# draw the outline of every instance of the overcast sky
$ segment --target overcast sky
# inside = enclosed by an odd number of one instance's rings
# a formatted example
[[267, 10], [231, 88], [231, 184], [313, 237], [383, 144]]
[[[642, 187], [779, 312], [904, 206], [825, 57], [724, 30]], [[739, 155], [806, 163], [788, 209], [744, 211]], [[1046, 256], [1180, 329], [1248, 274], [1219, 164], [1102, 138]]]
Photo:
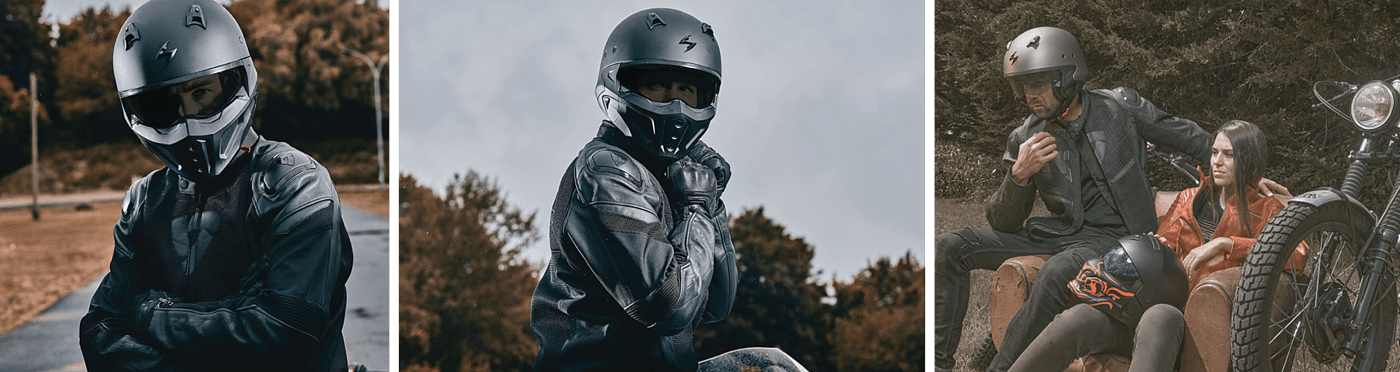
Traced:
[[[880, 256], [897, 257], [910, 250], [924, 264], [924, 4], [920, 1], [712, 1], [708, 2], [642, 1], [584, 2], [580, 1], [402, 2], [398, 40], [400, 170], [440, 193], [453, 174], [474, 170], [496, 180], [507, 193], [509, 203], [536, 214], [539, 231], [547, 232], [549, 209], [565, 168], [596, 132], [602, 117], [593, 95], [602, 47], [612, 29], [626, 16], [649, 7], [670, 7], [682, 10], [713, 26], [722, 51], [723, 79], [717, 114], [703, 139], [732, 163], [734, 176], [724, 196], [732, 217], [747, 208], [765, 207], [765, 215], [816, 247], [814, 268], [846, 280]], [[544, 239], [526, 252], [529, 259], [541, 264], [548, 260], [548, 241]]]

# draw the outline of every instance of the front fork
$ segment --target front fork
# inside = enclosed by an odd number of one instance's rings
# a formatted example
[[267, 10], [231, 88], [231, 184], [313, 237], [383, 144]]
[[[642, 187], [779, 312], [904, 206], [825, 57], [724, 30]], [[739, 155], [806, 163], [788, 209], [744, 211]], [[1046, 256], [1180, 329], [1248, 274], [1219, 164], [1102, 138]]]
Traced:
[[[1395, 278], [1391, 270], [1392, 258], [1398, 256], [1400, 252], [1395, 251], [1397, 238], [1400, 233], [1400, 211], [1396, 210], [1400, 202], [1400, 179], [1397, 179], [1381, 217], [1378, 227], [1368, 239], [1367, 249], [1363, 251], [1363, 281], [1355, 307], [1356, 312], [1346, 327], [1352, 336], [1342, 345], [1342, 353], [1349, 358], [1354, 358], [1363, 338], [1372, 306], [1381, 285], [1395, 285]], [[1353, 161], [1344, 180], [1342, 193], [1355, 198], [1360, 188], [1361, 181], [1366, 171], [1366, 160], [1364, 155], [1353, 155]], [[1361, 154], [1369, 153], [1370, 141], [1363, 141]]]

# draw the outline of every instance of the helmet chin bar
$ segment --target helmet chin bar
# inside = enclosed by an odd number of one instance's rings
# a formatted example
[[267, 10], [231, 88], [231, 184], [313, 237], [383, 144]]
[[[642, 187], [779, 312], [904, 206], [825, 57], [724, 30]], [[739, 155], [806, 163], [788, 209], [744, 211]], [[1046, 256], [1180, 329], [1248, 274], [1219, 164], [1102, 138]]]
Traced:
[[625, 91], [619, 96], [625, 104], [619, 114], [632, 133], [631, 137], [652, 154], [665, 161], [673, 161], [683, 157], [705, 132], [714, 114], [714, 106], [698, 109], [692, 108], [679, 99], [666, 102], [656, 102], [635, 93]]
[[254, 105], [246, 94], [236, 98], [218, 114], [204, 119], [188, 118], [167, 129], [156, 129], [133, 122], [131, 127], [145, 146], [151, 151], [169, 168], [187, 179], [200, 182], [220, 175], [234, 158], [240, 146], [247, 144], [256, 138], [250, 127]]
[[620, 95], [600, 85], [596, 89], [599, 103], [610, 123], [650, 154], [664, 161], [674, 161], [684, 156], [706, 131], [715, 111], [714, 104], [698, 109], [689, 106], [679, 99], [666, 102], [656, 102], [633, 92], [624, 90]]

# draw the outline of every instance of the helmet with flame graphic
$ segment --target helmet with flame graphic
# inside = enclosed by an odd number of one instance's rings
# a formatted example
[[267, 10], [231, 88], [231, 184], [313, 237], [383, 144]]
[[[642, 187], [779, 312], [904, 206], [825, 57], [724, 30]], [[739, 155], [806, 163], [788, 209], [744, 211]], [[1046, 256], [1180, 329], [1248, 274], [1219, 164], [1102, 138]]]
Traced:
[[1188, 278], [1184, 268], [1174, 252], [1150, 235], [1135, 235], [1119, 239], [1118, 246], [1100, 258], [1092, 259], [1085, 263], [1077, 277], [1068, 284], [1069, 289], [1084, 302], [1102, 311], [1124, 324], [1135, 324], [1144, 312], [1153, 305], [1164, 303], [1180, 308], [1184, 306], [1188, 293]]

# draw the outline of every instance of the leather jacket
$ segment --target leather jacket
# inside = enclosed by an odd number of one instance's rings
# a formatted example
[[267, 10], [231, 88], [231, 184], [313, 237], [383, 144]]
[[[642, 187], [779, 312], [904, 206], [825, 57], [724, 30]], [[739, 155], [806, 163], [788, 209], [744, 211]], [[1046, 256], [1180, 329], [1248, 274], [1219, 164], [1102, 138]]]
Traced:
[[531, 306], [531, 329], [540, 342], [536, 371], [627, 370], [696, 370], [697, 360], [692, 343], [695, 325], [725, 319], [733, 303], [737, 282], [734, 248], [728, 233], [728, 217], [721, 201], [710, 217], [693, 209], [672, 209], [660, 177], [629, 152], [629, 140], [606, 122], [598, 135], [583, 148], [564, 174], [552, 211], [549, 234], [552, 258], [534, 293]]
[[[1254, 187], [1247, 187], [1249, 196], [1248, 203], [1252, 230], [1248, 236], [1240, 236], [1241, 221], [1234, 207], [1234, 199], [1229, 199], [1223, 207], [1224, 212], [1214, 233], [1214, 237], [1230, 237], [1233, 245], [1225, 254], [1222, 259], [1209, 261], [1190, 275], [1190, 288], [1194, 288], [1201, 279], [1213, 272], [1229, 268], [1241, 266], [1257, 238], [1272, 217], [1285, 207], [1277, 198], [1260, 196]], [[1160, 219], [1158, 235], [1167, 239], [1167, 245], [1174, 250], [1178, 257], [1183, 259], [1193, 250], [1206, 243], [1199, 223], [1195, 216], [1194, 204], [1197, 197], [1211, 187], [1212, 179], [1202, 175], [1202, 186], [1181, 191], [1168, 210]], [[1308, 245], [1304, 243], [1296, 247], [1288, 264], [1294, 274], [1298, 274], [1302, 270]]]
[[132, 185], [123, 200], [122, 217], [114, 229], [115, 251], [107, 274], [94, 294], [88, 313], [81, 319], [80, 342], [88, 370], [177, 371], [211, 370], [264, 371], [343, 371], [348, 367], [342, 329], [346, 304], [346, 284], [354, 258], [347, 230], [342, 222], [339, 199], [326, 169], [307, 155], [286, 144], [263, 139], [250, 131], [252, 145], [218, 178], [197, 184], [168, 169], [156, 170]]
[[[1075, 140], [1082, 133], [1086, 136], [1099, 161], [1108, 188], [1106, 198], [1122, 218], [1129, 234], [1152, 232], [1157, 227], [1152, 190], [1147, 180], [1145, 140], [1179, 150], [1204, 163], [1209, 159], [1212, 137], [1194, 122], [1164, 112], [1129, 88], [1120, 87], [1112, 90], [1084, 91], [1080, 94], [1084, 117], [1071, 123], [1070, 129], [1032, 115], [1009, 135], [1003, 160], [1008, 170], [1016, 162], [1020, 145], [1036, 133], [1044, 131], [1054, 136], [1059, 155], [1030, 178], [1030, 182], [1023, 186], [1015, 183], [1008, 172], [999, 189], [989, 198], [986, 215], [991, 227], [997, 231], [1014, 232], [1026, 227], [1033, 236], [1060, 237], [1076, 234], [1083, 227], [1084, 213], [1078, 176], [1071, 173], [1080, 168], [1080, 145]], [[1037, 190], [1049, 214], [1043, 217], [1029, 218]]]

